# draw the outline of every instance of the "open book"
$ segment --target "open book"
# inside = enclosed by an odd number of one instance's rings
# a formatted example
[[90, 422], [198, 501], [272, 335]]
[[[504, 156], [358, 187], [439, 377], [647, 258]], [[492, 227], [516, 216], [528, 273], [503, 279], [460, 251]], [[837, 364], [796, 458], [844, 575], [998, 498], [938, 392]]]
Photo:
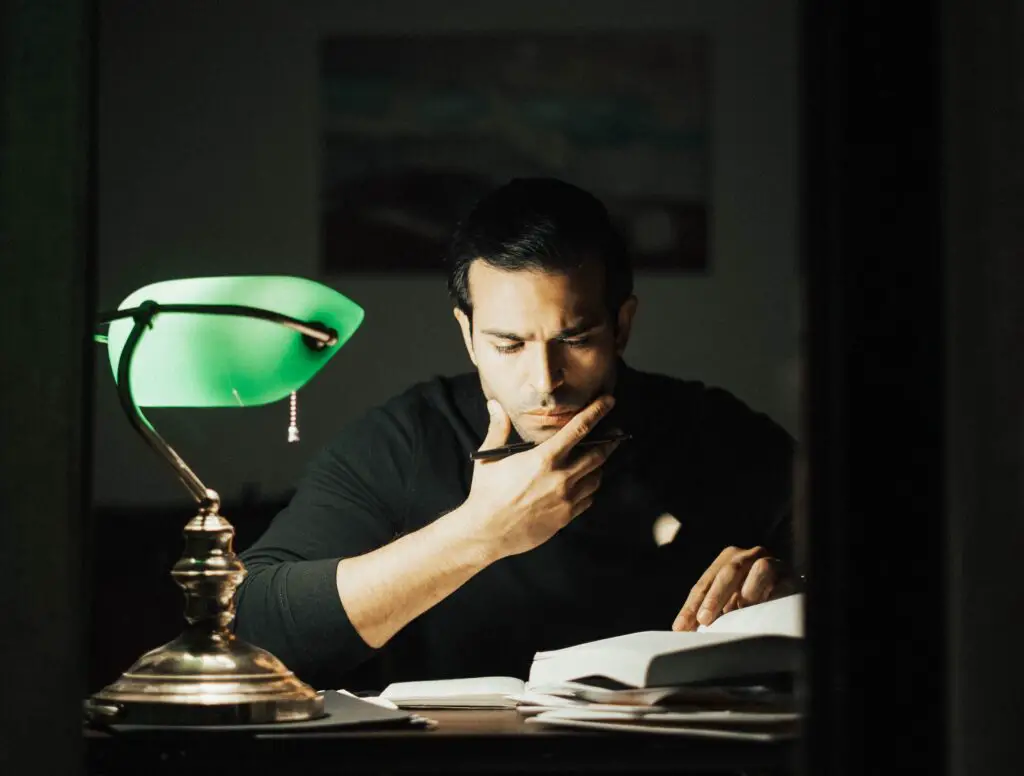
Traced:
[[670, 687], [698, 683], [728, 682], [747, 677], [753, 679], [763, 675], [795, 672], [800, 665], [803, 629], [803, 596], [798, 594], [723, 614], [712, 625], [694, 632], [650, 631], [634, 633], [535, 654], [528, 681], [500, 676], [398, 683], [390, 684], [380, 696], [403, 708], [514, 708], [523, 697], [551, 693], [561, 687], [569, 697], [573, 688], [588, 685], [613, 689]]
[[802, 646], [802, 595], [798, 594], [731, 612], [720, 617], [711, 625], [696, 632], [644, 631], [586, 643], [559, 650], [536, 653], [529, 676], [530, 684], [545, 685], [568, 681], [614, 688], [646, 688], [733, 681], [770, 675], [795, 673], [800, 666]]

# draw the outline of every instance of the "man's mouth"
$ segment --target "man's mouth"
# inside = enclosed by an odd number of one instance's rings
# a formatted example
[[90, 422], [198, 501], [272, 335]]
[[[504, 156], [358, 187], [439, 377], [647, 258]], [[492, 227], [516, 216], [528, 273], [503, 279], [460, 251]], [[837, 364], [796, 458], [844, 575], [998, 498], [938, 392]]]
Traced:
[[536, 410], [526, 412], [523, 414], [535, 422], [545, 425], [563, 425], [569, 422], [580, 410], [572, 408], [560, 408], [549, 410]]
[[541, 417], [552, 417], [571, 416], [576, 414], [579, 410], [575, 408], [556, 408], [558, 409], [546, 410], [538, 410], [528, 411], [523, 414]]

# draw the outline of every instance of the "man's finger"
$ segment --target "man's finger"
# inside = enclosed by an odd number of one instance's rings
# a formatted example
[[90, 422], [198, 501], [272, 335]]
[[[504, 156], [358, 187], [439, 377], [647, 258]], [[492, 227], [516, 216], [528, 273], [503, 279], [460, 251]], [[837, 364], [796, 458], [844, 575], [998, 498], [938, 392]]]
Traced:
[[756, 560], [751, 567], [741, 587], [740, 595], [745, 605], [760, 603], [766, 600], [777, 579], [777, 572], [776, 565], [773, 559], [766, 557], [761, 557]]
[[621, 442], [616, 441], [600, 445], [588, 451], [575, 460], [567, 470], [568, 474], [567, 482], [571, 488], [579, 481], [601, 467], [610, 455]]
[[717, 557], [705, 571], [691, 590], [673, 625], [673, 630], [695, 630], [698, 624], [697, 616], [700, 605], [704, 599], [709, 588], [721, 568], [736, 556], [736, 547], [727, 547], [721, 551]]
[[575, 503], [572, 513], [572, 518], [574, 519], [591, 506], [593, 502], [593, 496], [590, 496]]
[[735, 610], [741, 607], [741, 601], [739, 593], [734, 593], [723, 608], [722, 613], [724, 614]]
[[599, 469], [581, 478], [572, 488], [572, 497], [573, 501], [578, 501], [590, 497], [595, 493], [599, 486], [601, 481], [601, 470]]
[[721, 564], [717, 559], [704, 573], [692, 588], [682, 608], [673, 623], [672, 630], [676, 631], [685, 630], [694, 630], [697, 625], [697, 614], [700, 603], [702, 602], [711, 583], [715, 577]]
[[614, 405], [614, 397], [607, 395], [598, 398], [577, 414], [563, 427], [547, 440], [540, 444], [538, 448], [554, 459], [562, 457], [584, 438], [611, 409]]
[[733, 594], [739, 591], [749, 565], [749, 561], [738, 558], [721, 567], [711, 584], [706, 595], [698, 608], [696, 620], [702, 625], [708, 626], [717, 618], [725, 604]]

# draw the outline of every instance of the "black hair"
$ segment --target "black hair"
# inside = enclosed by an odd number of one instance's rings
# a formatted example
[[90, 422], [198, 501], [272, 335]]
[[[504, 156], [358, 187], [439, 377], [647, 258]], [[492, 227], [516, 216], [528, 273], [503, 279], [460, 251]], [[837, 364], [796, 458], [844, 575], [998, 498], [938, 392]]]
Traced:
[[604, 205], [593, 195], [574, 185], [552, 178], [516, 178], [483, 197], [456, 228], [449, 245], [447, 259], [449, 270], [448, 291], [454, 305], [472, 320], [472, 309], [468, 281], [469, 267], [476, 259], [502, 270], [537, 270], [549, 272], [567, 272], [591, 261], [603, 266], [605, 273], [605, 301], [614, 326], [620, 307], [633, 292], [632, 268], [624, 242], [614, 226]]

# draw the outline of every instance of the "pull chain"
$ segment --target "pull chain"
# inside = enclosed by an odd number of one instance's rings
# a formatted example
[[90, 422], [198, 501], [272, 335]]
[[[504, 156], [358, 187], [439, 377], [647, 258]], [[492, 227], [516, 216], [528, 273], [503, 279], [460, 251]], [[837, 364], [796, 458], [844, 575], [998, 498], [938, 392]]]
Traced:
[[299, 442], [299, 429], [297, 423], [297, 392], [293, 391], [290, 395], [289, 406], [289, 424], [287, 432], [287, 441], [291, 443]]

